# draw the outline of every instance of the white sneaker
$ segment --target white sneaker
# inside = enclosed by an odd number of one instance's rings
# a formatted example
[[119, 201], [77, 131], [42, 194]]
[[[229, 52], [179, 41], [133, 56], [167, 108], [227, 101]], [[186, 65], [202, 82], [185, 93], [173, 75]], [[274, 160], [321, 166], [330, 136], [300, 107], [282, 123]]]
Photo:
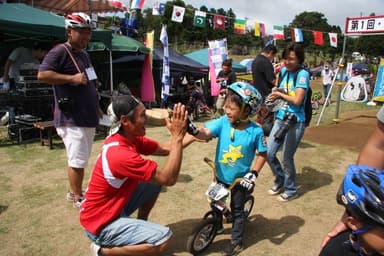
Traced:
[[73, 202], [74, 200], [74, 194], [72, 192], [68, 191], [66, 195], [66, 200], [70, 202]]
[[91, 256], [99, 256], [99, 252], [101, 248], [100, 247], [100, 246], [96, 244], [93, 242], [92, 242], [90, 246], [91, 254]]
[[[70, 202], [73, 202], [74, 201], [74, 197], [75, 197], [73, 192], [68, 191], [66, 195], [66, 200]], [[82, 191], [82, 197], [84, 195], [84, 191]]]
[[289, 195], [285, 193], [282, 194], [276, 199], [281, 202], [286, 202], [294, 199], [298, 197], [298, 194]]
[[76, 201], [73, 201], [73, 206], [78, 209], [80, 209], [82, 202], [83, 204], [84, 198], [83, 196], [81, 197]]
[[276, 195], [281, 193], [283, 188], [282, 187], [282, 186], [274, 186], [268, 190], [268, 193], [271, 195]]

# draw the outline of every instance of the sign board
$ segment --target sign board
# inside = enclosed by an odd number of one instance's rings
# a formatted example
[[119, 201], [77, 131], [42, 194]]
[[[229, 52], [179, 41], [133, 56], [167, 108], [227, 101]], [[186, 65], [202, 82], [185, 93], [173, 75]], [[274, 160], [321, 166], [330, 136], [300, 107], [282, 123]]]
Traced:
[[376, 80], [375, 86], [373, 94], [373, 101], [375, 101], [384, 102], [384, 60], [381, 60], [377, 75]]
[[384, 33], [384, 16], [370, 16], [366, 17], [346, 18], [345, 33], [347, 35], [354, 35], [371, 34], [375, 34]]

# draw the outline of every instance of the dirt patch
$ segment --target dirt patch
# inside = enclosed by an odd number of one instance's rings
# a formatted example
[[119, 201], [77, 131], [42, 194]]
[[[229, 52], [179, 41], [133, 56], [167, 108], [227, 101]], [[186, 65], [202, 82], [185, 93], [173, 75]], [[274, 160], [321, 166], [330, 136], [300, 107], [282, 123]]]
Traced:
[[319, 144], [335, 146], [345, 147], [354, 151], [359, 151], [375, 128], [376, 120], [376, 116], [377, 110], [363, 111], [358, 111], [345, 114], [341, 117], [342, 119], [340, 123], [321, 126], [313, 126], [306, 129], [304, 137], [304, 140], [308, 140]]

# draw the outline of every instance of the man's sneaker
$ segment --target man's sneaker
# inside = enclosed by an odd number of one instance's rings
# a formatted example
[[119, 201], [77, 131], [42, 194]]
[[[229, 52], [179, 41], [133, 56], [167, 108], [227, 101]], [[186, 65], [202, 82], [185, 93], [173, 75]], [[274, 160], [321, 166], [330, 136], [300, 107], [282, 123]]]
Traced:
[[241, 243], [237, 244], [230, 243], [227, 247], [222, 253], [223, 256], [234, 256], [239, 254], [244, 249], [242, 244]]
[[76, 208], [80, 209], [82, 202], [84, 201], [84, 197], [83, 196], [81, 197], [76, 201], [75, 199], [73, 202], [73, 206]]
[[100, 249], [101, 249], [99, 245], [98, 245], [93, 242], [92, 242], [90, 246], [91, 254], [91, 256], [98, 256], [102, 255], [100, 251]]
[[274, 186], [268, 190], [268, 193], [271, 195], [275, 195], [280, 194], [282, 190], [282, 186], [275, 186], [277, 185]]
[[286, 202], [294, 199], [298, 197], [298, 195], [297, 194], [289, 195], [285, 193], [282, 194], [276, 199], [281, 202]]
[[[73, 192], [68, 191], [66, 195], [66, 200], [70, 202], [73, 202], [75, 197]], [[83, 198], [84, 191], [82, 191], [82, 196]]]
[[74, 200], [74, 193], [73, 193], [69, 191], [68, 191], [66, 195], [66, 200], [70, 202], [73, 202]]

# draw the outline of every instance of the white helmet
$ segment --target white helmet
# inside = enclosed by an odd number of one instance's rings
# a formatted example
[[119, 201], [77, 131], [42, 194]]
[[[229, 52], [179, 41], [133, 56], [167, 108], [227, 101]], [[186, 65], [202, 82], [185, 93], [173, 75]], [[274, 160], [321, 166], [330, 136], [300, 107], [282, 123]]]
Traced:
[[65, 18], [65, 24], [66, 28], [91, 28], [91, 21], [90, 17], [86, 14], [81, 12], [74, 12], [76, 13], [68, 14]]

